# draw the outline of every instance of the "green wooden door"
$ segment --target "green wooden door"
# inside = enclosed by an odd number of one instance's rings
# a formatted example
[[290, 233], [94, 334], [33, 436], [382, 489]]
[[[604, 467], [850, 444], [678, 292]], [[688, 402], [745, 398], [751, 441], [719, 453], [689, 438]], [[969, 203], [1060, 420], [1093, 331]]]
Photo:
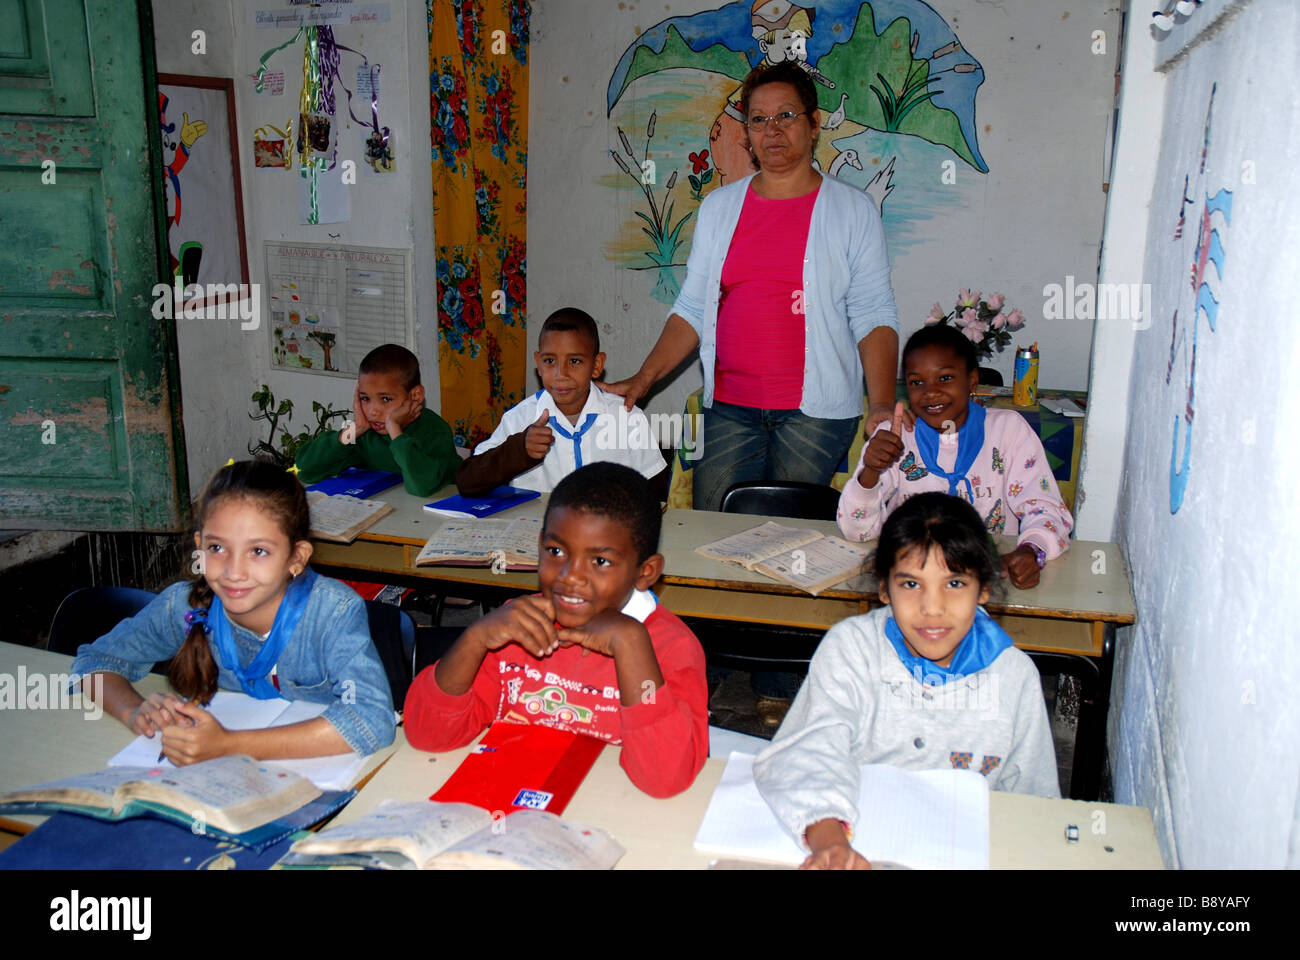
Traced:
[[187, 522], [188, 504], [173, 321], [153, 317], [152, 287], [165, 277], [161, 206], [160, 145], [151, 17], [147, 0], [0, 0], [0, 528], [91, 530], [178, 530]]

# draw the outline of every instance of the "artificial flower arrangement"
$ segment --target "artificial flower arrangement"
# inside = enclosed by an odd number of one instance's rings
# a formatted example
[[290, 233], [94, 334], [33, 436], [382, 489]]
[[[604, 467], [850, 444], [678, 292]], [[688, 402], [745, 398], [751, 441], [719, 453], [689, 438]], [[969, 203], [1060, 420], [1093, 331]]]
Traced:
[[923, 323], [930, 325], [950, 322], [976, 345], [977, 355], [982, 359], [991, 359], [995, 349], [1000, 354], [1012, 340], [1011, 331], [1019, 330], [1025, 325], [1026, 319], [1018, 308], [1004, 313], [1005, 297], [1000, 293], [994, 293], [986, 300], [981, 299], [982, 293], [977, 291], [973, 293], [968, 289], [961, 289], [954, 310], [945, 314], [936, 302]]

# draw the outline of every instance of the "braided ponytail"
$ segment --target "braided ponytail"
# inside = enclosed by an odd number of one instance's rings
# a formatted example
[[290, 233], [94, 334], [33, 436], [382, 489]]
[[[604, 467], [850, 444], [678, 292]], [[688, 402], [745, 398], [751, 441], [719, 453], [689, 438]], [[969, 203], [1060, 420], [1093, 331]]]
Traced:
[[[197, 618], [190, 628], [183, 645], [171, 661], [168, 674], [171, 685], [181, 696], [205, 704], [211, 700], [217, 690], [218, 670], [202, 621]], [[214, 594], [203, 575], [199, 573], [193, 581], [188, 596], [188, 601], [192, 609], [207, 611], [210, 607]]]

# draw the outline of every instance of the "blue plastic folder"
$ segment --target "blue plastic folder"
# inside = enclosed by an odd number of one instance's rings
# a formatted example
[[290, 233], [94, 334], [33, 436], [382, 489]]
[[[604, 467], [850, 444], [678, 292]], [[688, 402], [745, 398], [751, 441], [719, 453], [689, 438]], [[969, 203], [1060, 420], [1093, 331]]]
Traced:
[[445, 516], [470, 519], [490, 516], [541, 496], [539, 492], [510, 486], [499, 486], [484, 497], [467, 497], [456, 495], [425, 504], [424, 509]]
[[307, 487], [307, 491], [319, 491], [331, 496], [342, 495], [363, 499], [367, 499], [375, 494], [388, 489], [402, 482], [402, 478], [399, 473], [370, 469], [362, 469], [351, 467], [336, 477], [320, 481]]
[[189, 827], [150, 817], [111, 823], [70, 813], [58, 813], [0, 854], [0, 870], [60, 869], [65, 870], [135, 870], [268, 869], [281, 859], [295, 840], [309, 834], [295, 830], [262, 848], [244, 847], [210, 834], [196, 834]]

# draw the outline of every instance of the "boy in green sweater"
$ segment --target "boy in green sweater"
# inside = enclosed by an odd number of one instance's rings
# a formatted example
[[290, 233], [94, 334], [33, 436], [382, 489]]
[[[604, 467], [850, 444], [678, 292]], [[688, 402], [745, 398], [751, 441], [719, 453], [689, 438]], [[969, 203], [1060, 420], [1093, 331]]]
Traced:
[[300, 480], [307, 485], [338, 474], [350, 466], [401, 473], [406, 491], [416, 496], [428, 496], [453, 480], [460, 459], [455, 450], [451, 428], [433, 411], [424, 409], [425, 391], [421, 384], [418, 360], [412, 352], [396, 344], [385, 344], [369, 352], [361, 362], [354, 400], [353, 421], [340, 430], [325, 433], [305, 445], [297, 456]]

